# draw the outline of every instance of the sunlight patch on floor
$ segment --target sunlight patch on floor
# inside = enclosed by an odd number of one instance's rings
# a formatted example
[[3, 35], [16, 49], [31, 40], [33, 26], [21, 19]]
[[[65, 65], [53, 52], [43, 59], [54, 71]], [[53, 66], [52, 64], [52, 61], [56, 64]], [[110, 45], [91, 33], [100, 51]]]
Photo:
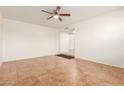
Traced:
[[1, 67], [3, 63], [1, 61], [0, 63], [0, 67]]

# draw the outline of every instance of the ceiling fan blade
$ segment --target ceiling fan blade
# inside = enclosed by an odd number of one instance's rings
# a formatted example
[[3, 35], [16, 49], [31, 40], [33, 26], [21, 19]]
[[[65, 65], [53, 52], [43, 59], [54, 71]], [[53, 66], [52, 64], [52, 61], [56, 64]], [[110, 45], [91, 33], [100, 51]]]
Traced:
[[53, 18], [53, 16], [49, 16], [51, 17], [47, 18], [48, 20], [52, 18]]
[[58, 14], [61, 16], [71, 16], [71, 14]]
[[40, 11], [50, 14], [54, 14], [52, 12], [44, 11], [46, 10], [42, 10]]
[[56, 11], [60, 11], [61, 7], [60, 6], [56, 6]]
[[57, 18], [61, 21], [62, 21], [62, 18], [61, 17]]

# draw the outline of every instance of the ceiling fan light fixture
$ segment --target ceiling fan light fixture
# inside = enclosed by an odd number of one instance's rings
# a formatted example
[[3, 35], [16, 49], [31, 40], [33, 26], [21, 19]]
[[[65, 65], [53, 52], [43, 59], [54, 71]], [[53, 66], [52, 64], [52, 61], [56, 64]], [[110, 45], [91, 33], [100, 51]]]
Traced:
[[44, 12], [51, 15], [52, 16], [50, 16], [46, 19], [48, 20], [52, 18], [54, 18], [62, 22], [64, 20], [60, 17], [63, 16], [63, 17], [66, 16], [71, 16], [71, 14], [69, 13], [60, 13], [61, 7], [62, 6], [56, 6], [56, 9], [55, 9], [51, 12], [44, 10], [41, 11]]
[[54, 15], [54, 18], [57, 19], [59, 18], [59, 15]]

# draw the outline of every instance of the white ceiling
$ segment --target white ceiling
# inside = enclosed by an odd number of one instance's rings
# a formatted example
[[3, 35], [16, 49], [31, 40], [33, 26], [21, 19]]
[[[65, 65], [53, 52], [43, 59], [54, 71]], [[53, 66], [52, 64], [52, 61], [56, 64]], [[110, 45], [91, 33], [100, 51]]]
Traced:
[[62, 6], [62, 8], [60, 12], [65, 13], [65, 12], [70, 13], [71, 13], [71, 17], [62, 17], [63, 21], [61, 22], [53, 18], [50, 20], [46, 20], [50, 15], [46, 13], [41, 12], [42, 9], [46, 10], [51, 11], [56, 8], [52, 6], [0, 6], [0, 11], [2, 11], [3, 15], [5, 18], [17, 20], [31, 23], [41, 25], [52, 27], [59, 28], [65, 27], [67, 25], [75, 23], [79, 21], [83, 20], [99, 15], [104, 14], [104, 13], [112, 11], [123, 7], [119, 6]]

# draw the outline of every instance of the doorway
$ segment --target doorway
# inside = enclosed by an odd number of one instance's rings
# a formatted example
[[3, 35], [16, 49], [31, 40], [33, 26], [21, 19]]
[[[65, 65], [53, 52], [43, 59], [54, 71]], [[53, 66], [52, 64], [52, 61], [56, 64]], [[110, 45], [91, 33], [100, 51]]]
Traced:
[[68, 56], [75, 57], [75, 29], [73, 28], [74, 29], [69, 29], [68, 27], [68, 29], [60, 32], [60, 54], [63, 54]]

